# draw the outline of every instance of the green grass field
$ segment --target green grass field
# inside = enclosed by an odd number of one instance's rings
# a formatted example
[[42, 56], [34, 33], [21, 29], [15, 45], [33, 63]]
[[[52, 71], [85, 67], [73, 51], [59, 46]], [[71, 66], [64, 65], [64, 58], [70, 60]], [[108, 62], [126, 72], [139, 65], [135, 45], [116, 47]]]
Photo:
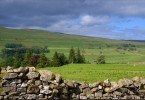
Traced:
[[45, 69], [49, 70], [55, 73], [56, 74], [61, 74], [64, 80], [65, 79], [75, 80], [79, 81], [78, 80], [82, 82], [85, 81], [92, 83], [96, 81], [102, 81], [106, 79], [111, 79], [113, 81], [117, 81], [122, 78], [132, 78], [136, 76], [145, 77], [145, 66], [143, 65], [134, 65], [136, 66], [129, 64], [104, 64], [100, 65], [96, 64], [69, 64], [71, 65], [67, 65], [60, 67], [52, 67], [40, 68], [42, 69], [40, 70]]
[[[90, 63], [94, 63], [94, 62], [100, 54], [100, 52], [104, 53], [102, 54], [105, 55], [106, 63], [120, 64], [131, 63], [144, 62], [145, 60], [145, 52], [144, 48], [140, 48], [136, 50], [138, 51], [122, 51], [125, 53], [123, 54], [119, 52], [117, 52], [115, 48], [106, 48], [102, 49], [81, 49], [82, 53], [85, 55], [86, 61], [89, 61]], [[48, 48], [50, 49], [50, 53], [46, 54], [48, 58], [49, 57], [51, 58], [53, 55], [55, 51], [63, 53], [68, 57], [69, 52], [70, 48]]]

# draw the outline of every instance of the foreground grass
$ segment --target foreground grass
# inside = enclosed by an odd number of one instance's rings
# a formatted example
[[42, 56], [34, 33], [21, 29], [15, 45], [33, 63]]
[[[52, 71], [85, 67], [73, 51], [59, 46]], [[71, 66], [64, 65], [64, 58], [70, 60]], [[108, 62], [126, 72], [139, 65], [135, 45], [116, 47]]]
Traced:
[[135, 65], [137, 66], [126, 64], [106, 64], [102, 65], [92, 64], [69, 64], [71, 65], [67, 65], [60, 67], [53, 67], [41, 68], [41, 70], [44, 69], [46, 69], [58, 74], [61, 74], [63, 78], [63, 79], [67, 79], [74, 80], [83, 81], [81, 82], [86, 81], [92, 83], [96, 81], [102, 81], [106, 79], [109, 79], [113, 81], [117, 81], [122, 78], [131, 78], [136, 76], [145, 77], [145, 69], [144, 65]]

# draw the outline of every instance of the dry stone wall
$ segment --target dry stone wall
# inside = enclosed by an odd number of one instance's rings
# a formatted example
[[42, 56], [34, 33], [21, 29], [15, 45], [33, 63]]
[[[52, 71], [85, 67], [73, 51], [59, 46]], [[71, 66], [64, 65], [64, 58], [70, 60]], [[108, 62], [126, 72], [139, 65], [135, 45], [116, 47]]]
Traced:
[[111, 82], [107, 80], [100, 82], [96, 82], [92, 84], [87, 83], [85, 82], [81, 83], [76, 81], [64, 80], [62, 79], [61, 75], [52, 73], [51, 71], [45, 70], [35, 71], [35, 68], [21, 67], [17, 69], [13, 69], [9, 66], [6, 70], [4, 75], [0, 84], [1, 90], [0, 96], [0, 100], [66, 100], [70, 99], [74, 100], [85, 99], [145, 99], [145, 79], [143, 79], [139, 77], [135, 77], [132, 79], [121, 79], [117, 82]]

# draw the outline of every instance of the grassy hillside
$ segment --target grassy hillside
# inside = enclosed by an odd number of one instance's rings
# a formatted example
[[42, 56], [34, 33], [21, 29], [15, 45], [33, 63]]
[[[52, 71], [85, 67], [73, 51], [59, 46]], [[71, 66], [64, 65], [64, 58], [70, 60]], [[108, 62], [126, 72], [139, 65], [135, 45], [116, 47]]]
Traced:
[[119, 79], [126, 78], [132, 78], [136, 76], [139, 76], [144, 78], [145, 76], [145, 70], [144, 65], [136, 65], [136, 66], [128, 64], [107, 64], [103, 65], [89, 64], [69, 64], [71, 65], [67, 65], [60, 67], [54, 67], [40, 68], [42, 69], [46, 69], [50, 70], [55, 73], [61, 74], [62, 75], [64, 79], [68, 79], [81, 81], [84, 82], [82, 81], [93, 82], [91, 83], [98, 81], [102, 81], [106, 79], [110, 79], [114, 81], [118, 81]]
[[[50, 53], [46, 54], [48, 57], [52, 57], [55, 51], [61, 52], [65, 53], [66, 56], [68, 56], [69, 50], [73, 45], [74, 48], [78, 48], [79, 47], [84, 54], [86, 58], [86, 60], [92, 63], [94, 62], [101, 52], [105, 55], [107, 64], [108, 63], [125, 63], [144, 62], [145, 60], [145, 43], [141, 42], [125, 41], [114, 40], [101, 38], [89, 37], [76, 35], [62, 34], [51, 32], [41, 30], [23, 29], [14, 29], [0, 28], [0, 54], [2, 49], [6, 43], [20, 43], [26, 46], [48, 46], [49, 50], [50, 48]], [[131, 44], [135, 45], [137, 50], [135, 51], [131, 51], [125, 50], [117, 51], [116, 48], [124, 44]], [[1, 58], [0, 60], [1, 62]]]
[[140, 46], [145, 45], [144, 43], [133, 42], [125, 41], [120, 41], [108, 39], [100, 38], [89, 37], [76, 35], [61, 34], [57, 33], [50, 32], [42, 30], [23, 29], [14, 29], [0, 28], [0, 46], [2, 46], [7, 43], [21, 43], [28, 46], [32, 46], [34, 45], [41, 46], [58, 47], [70, 47], [74, 46], [74, 47], [91, 48], [98, 48], [98, 46], [114, 46], [119, 45], [125, 43], [131, 43]]

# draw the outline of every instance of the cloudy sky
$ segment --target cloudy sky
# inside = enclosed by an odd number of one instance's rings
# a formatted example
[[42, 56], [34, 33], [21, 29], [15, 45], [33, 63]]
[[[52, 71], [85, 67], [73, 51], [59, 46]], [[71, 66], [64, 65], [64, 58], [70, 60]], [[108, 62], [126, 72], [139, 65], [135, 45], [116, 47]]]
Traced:
[[14, 28], [21, 28], [42, 29], [57, 32], [82, 35], [89, 36], [101, 37], [114, 39], [145, 40], [145, 0], [0, 0], [0, 26]]

